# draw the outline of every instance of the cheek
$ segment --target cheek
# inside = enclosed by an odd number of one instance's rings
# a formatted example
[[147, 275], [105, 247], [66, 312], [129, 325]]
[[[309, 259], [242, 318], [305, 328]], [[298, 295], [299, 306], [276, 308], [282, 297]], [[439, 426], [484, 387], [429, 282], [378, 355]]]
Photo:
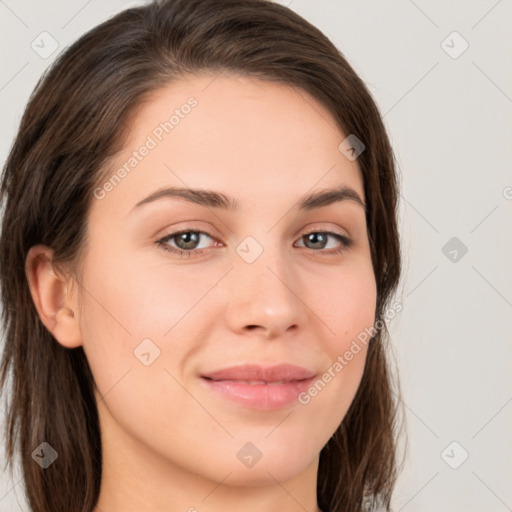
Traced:
[[[116, 251], [115, 247], [98, 246], [103, 248], [89, 254], [84, 267], [81, 320], [84, 348], [99, 389], [103, 392], [112, 388], [126, 372], [144, 367], [136, 354], [150, 352], [150, 358], [156, 357], [150, 368], [173, 366], [187, 355], [188, 345], [183, 343], [170, 343], [174, 339], [191, 341], [200, 335], [200, 331], [209, 328], [204, 321], [206, 301], [200, 301], [219, 278], [215, 272], [188, 274], [176, 267], [172, 273], [169, 268], [140, 257], [137, 261], [124, 251]], [[202, 319], [204, 325], [197, 321]]]
[[324, 332], [322, 350], [325, 356], [323, 370], [313, 384], [299, 400], [304, 405], [309, 405], [322, 424], [328, 426], [334, 431], [342, 420], [357, 391], [365, 368], [368, 346], [375, 320], [377, 291], [373, 268], [369, 265], [363, 265], [357, 269], [353, 267], [344, 269], [333, 279], [328, 282], [324, 280], [322, 290], [311, 290], [311, 303], [316, 305], [320, 314]]
[[84, 267], [81, 316], [81, 327], [83, 338], [83, 346], [98, 388], [103, 394], [114, 387], [126, 373], [137, 367], [141, 363], [134, 357], [134, 349], [146, 338], [151, 338], [154, 334], [151, 329], [152, 318], [147, 316], [147, 311], [141, 314], [140, 305], [148, 301], [150, 294], [143, 282], [143, 275], [138, 271], [138, 267], [122, 254], [117, 254], [114, 247], [106, 245], [96, 244], [96, 250], [89, 253]]
[[112, 256], [105, 254], [103, 269], [93, 285], [106, 308], [132, 335], [138, 338], [153, 337], [157, 339], [168, 339], [175, 332], [181, 330], [183, 325], [187, 324], [187, 328], [197, 324], [198, 319], [204, 321], [205, 305], [208, 301], [204, 300], [209, 291], [213, 288], [225, 269], [208, 266], [201, 267], [179, 266], [174, 259], [169, 265], [165, 261], [165, 257], [156, 259], [155, 254], [159, 249], [153, 248], [144, 253], [137, 253], [130, 257], [129, 250], [117, 260], [112, 249]]
[[324, 338], [327, 342], [329, 355], [334, 358], [341, 354], [350, 347], [351, 341], [374, 325], [375, 319], [377, 294], [375, 277], [371, 265], [363, 264], [358, 267], [350, 266], [343, 268], [329, 279], [322, 279], [320, 286], [310, 289], [309, 294], [311, 303], [314, 311], [324, 325], [326, 334]]

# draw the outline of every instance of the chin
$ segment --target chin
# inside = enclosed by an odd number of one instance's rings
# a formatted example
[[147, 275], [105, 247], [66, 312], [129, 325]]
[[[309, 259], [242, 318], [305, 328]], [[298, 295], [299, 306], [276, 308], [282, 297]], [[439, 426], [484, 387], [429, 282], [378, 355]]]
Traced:
[[228, 480], [231, 485], [242, 486], [252, 486], [275, 485], [276, 481], [283, 482], [291, 479], [307, 470], [312, 465], [318, 465], [320, 447], [317, 453], [310, 445], [311, 441], [307, 442], [296, 441], [277, 436], [272, 440], [271, 436], [267, 439], [262, 439], [251, 444], [236, 442], [236, 449], [234, 453], [235, 463], [226, 465], [226, 474], [232, 470]]
[[277, 481], [281, 483], [292, 479], [306, 470], [312, 463], [317, 462], [318, 458], [316, 458], [312, 461], [305, 461], [301, 464], [291, 464], [284, 459], [278, 460], [266, 460], [264, 463], [263, 458], [252, 468], [231, 468], [232, 473], [229, 476], [226, 481], [229, 485], [244, 487], [258, 487], [271, 485], [275, 485]]

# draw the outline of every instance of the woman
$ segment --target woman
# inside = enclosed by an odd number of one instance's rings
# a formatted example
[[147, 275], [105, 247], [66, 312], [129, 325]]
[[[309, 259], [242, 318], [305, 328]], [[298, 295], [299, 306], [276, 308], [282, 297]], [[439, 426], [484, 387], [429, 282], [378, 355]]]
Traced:
[[330, 511], [389, 510], [396, 474], [396, 408], [386, 357], [386, 323], [402, 306], [390, 303], [401, 272], [397, 222], [397, 180], [392, 150], [377, 108], [367, 89], [342, 55], [320, 31], [286, 7], [263, 0], [167, 0], [122, 12], [84, 35], [59, 57], [32, 94], [4, 170], [0, 191], [5, 209], [0, 244], [1, 281], [5, 340], [0, 377], [2, 389], [12, 371], [6, 442], [9, 462], [19, 449], [29, 504], [33, 512], [58, 512], [286, 510]]

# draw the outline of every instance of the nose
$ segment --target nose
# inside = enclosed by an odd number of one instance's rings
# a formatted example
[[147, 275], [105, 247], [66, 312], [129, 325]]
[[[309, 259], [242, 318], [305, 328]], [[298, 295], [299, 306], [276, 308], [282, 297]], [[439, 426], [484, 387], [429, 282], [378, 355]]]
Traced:
[[286, 266], [283, 256], [278, 255], [270, 257], [264, 252], [254, 263], [248, 263], [242, 260], [237, 261], [230, 275], [229, 303], [227, 307], [227, 321], [232, 331], [244, 335], [251, 333], [270, 339], [279, 338], [300, 328], [303, 322], [307, 321], [308, 310], [305, 304], [300, 281], [292, 268]]

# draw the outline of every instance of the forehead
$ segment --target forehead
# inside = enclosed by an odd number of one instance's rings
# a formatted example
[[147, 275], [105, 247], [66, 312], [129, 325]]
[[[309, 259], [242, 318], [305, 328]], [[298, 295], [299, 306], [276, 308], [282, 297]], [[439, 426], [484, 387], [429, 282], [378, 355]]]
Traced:
[[246, 204], [279, 201], [281, 207], [285, 198], [292, 199], [318, 189], [345, 185], [355, 189], [364, 201], [363, 181], [356, 161], [350, 161], [338, 148], [346, 136], [340, 130], [331, 114], [320, 102], [303, 90], [284, 84], [223, 72], [219, 74], [207, 73], [183, 77], [150, 95], [132, 116], [129, 135], [125, 146], [112, 163], [110, 177], [122, 168], [121, 179], [114, 180], [102, 206], [112, 203], [126, 211], [148, 194], [163, 186], [175, 186], [218, 190]]

